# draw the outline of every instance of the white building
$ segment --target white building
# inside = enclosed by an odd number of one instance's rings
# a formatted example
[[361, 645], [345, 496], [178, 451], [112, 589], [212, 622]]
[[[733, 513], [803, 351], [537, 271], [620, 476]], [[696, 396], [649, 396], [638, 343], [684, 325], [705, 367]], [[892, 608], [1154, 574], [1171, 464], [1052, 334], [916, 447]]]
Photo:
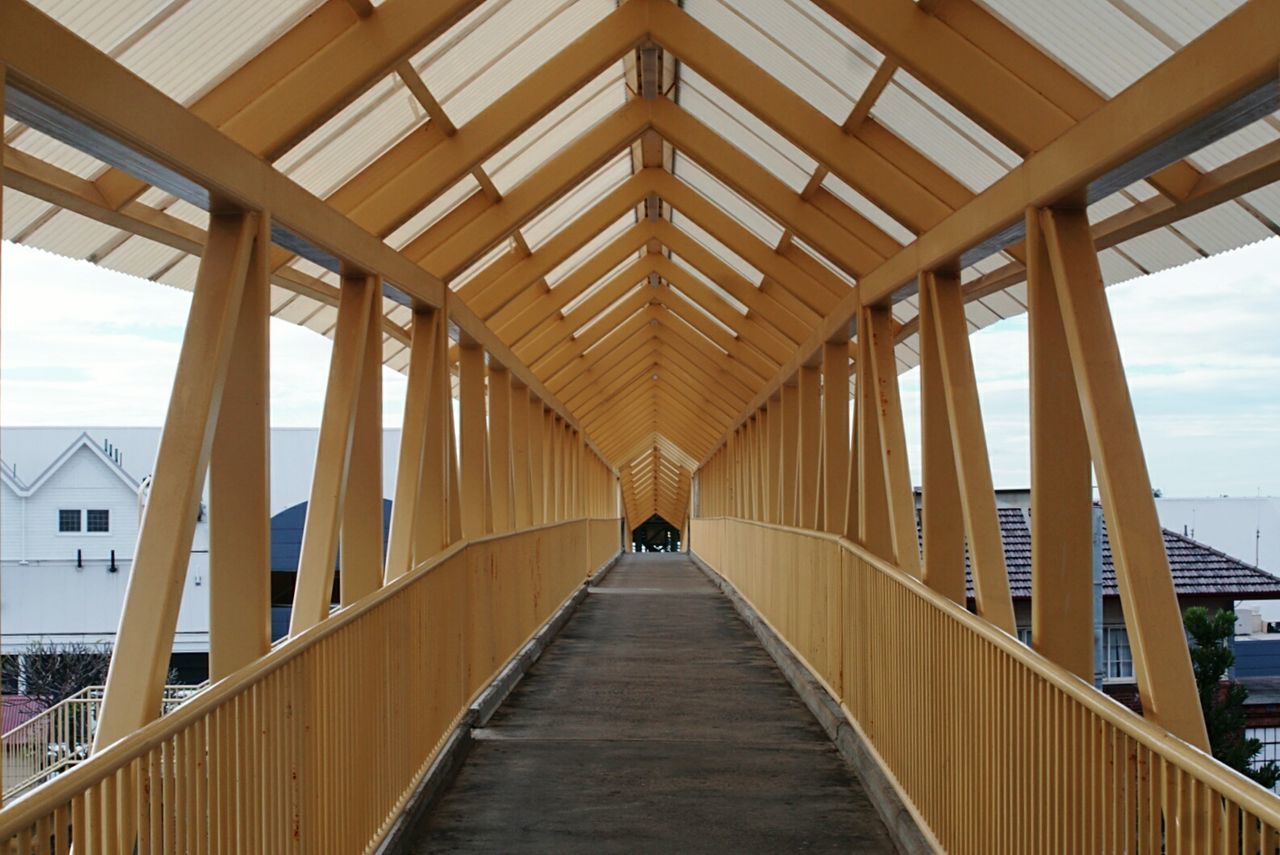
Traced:
[[[135, 545], [160, 436], [159, 428], [119, 427], [101, 428], [19, 427], [0, 430], [0, 601], [0, 653], [17, 654], [32, 641], [110, 643], [114, 639], [133, 562]], [[317, 429], [280, 428], [272, 430], [271, 511], [273, 516], [308, 500], [318, 435]], [[208, 511], [201, 505], [174, 643], [176, 654], [206, 654], [208, 649]], [[391, 429], [384, 434], [384, 497], [392, 496], [400, 431]]]
[[[123, 453], [109, 441], [81, 431], [41, 468], [28, 468], [4, 458], [0, 478], [0, 653], [16, 653], [33, 641], [103, 643], [114, 639], [130, 573], [150, 473], [136, 474], [122, 466]], [[175, 653], [208, 651], [207, 526], [199, 522], [175, 640]], [[27, 435], [38, 441], [21, 455], [28, 464], [50, 448], [47, 436]], [[24, 477], [25, 471], [38, 471], [30, 481]]]

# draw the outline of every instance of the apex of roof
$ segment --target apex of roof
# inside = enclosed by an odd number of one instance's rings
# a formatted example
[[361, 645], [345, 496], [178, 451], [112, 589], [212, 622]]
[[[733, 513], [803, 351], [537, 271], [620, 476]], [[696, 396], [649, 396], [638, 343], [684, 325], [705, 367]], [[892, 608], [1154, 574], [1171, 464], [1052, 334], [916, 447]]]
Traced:
[[0, 461], [0, 479], [12, 489], [15, 494], [27, 498], [42, 488], [72, 457], [80, 448], [86, 448], [106, 466], [108, 470], [118, 478], [132, 491], [136, 493], [140, 488], [140, 484], [122, 467], [118, 461], [92, 439], [87, 431], [83, 431], [29, 484], [24, 483], [12, 468]]

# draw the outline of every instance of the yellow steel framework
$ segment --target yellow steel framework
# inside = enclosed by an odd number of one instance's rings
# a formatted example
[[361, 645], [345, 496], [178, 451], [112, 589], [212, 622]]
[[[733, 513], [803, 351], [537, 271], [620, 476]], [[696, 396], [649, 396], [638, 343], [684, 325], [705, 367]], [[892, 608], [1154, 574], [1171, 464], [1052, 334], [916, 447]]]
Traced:
[[[84, 852], [154, 845], [269, 852], [375, 846], [471, 698], [561, 600], [619, 549], [616, 517], [629, 528], [658, 513], [763, 612], [841, 702], [903, 796], [944, 846], [965, 850], [1142, 848], [1183, 837], [1237, 851], [1272, 851], [1280, 823], [1275, 801], [1198, 753], [1207, 744], [1104, 284], [1280, 230], [1280, 0], [1246, 0], [1228, 14], [1178, 0], [1167, 16], [1106, 0], [1094, 10], [1128, 38], [1128, 63], [1054, 27], [1084, 12], [986, 0], [580, 0], [558, 3], [511, 0], [304, 0], [204, 11], [181, 1], [151, 13], [129, 4], [95, 16], [87, 4], [0, 0], [0, 73], [5, 101], [4, 235], [195, 291], [92, 760], [0, 817], [0, 835], [25, 851], [66, 851], [68, 827]], [[288, 643], [270, 651], [267, 618], [267, 319], [276, 315], [334, 339]], [[968, 333], [1022, 310], [1030, 315], [1034, 594], [1031, 652], [1018, 647]], [[1088, 579], [1092, 466], [1098, 477], [1146, 722], [1106, 707], [1078, 677], [1092, 672]], [[157, 722], [186, 557], [207, 471], [211, 523], [211, 690], [187, 710]], [[408, 374], [389, 540], [381, 553], [381, 365]], [[917, 523], [897, 376], [920, 365], [924, 516]], [[938, 716], [957, 698], [973, 705], [974, 742], [954, 723], [906, 721], [895, 675], [930, 685]], [[1046, 762], [1087, 759], [1048, 789], [991, 759], [1003, 727]], [[945, 753], [980, 786], [940, 788], [922, 771]], [[425, 703], [430, 727], [376, 718], [364, 693], [395, 709]], [[1090, 798], [1089, 775], [1109, 782], [1119, 809]], [[344, 745], [326, 768], [316, 752], [325, 739]], [[335, 565], [341, 568], [340, 610], [330, 614]], [[1026, 809], [985, 811], [1016, 793]], [[237, 49], [198, 50], [214, 34]], [[386, 670], [411, 660], [403, 687]], [[892, 647], [910, 661], [872, 661]], [[412, 729], [409, 751], [390, 744]]]

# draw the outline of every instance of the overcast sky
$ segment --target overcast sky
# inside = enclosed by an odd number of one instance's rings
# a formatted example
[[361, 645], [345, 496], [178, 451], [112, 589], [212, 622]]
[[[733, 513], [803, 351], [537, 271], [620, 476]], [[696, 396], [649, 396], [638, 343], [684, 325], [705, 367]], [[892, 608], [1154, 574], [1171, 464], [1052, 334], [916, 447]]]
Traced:
[[[1280, 237], [1268, 241], [1108, 289], [1154, 485], [1168, 496], [1280, 494]], [[7, 243], [3, 248], [0, 374], [0, 422], [6, 425], [159, 425], [163, 419], [190, 297], [189, 293]], [[1025, 316], [1001, 322], [971, 337], [995, 479], [998, 488], [1029, 485]], [[277, 426], [318, 425], [330, 347], [328, 339], [294, 325], [272, 320], [272, 421]], [[913, 471], [918, 484], [918, 370], [901, 377]], [[390, 427], [400, 423], [405, 378], [384, 370], [385, 421]]]

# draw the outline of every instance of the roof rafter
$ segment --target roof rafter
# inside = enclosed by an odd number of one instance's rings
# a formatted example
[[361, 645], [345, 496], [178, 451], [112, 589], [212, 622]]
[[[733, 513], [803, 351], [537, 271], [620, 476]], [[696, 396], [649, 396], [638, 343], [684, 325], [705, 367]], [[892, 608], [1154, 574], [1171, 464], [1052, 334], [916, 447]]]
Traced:
[[450, 234], [442, 241], [432, 234], [441, 224], [431, 228], [410, 242], [402, 251], [445, 280], [450, 280], [501, 240], [576, 187], [622, 151], [648, 127], [648, 105], [643, 102], [632, 102], [619, 108], [608, 118], [594, 126], [567, 146], [555, 157], [510, 190], [501, 202], [489, 204], [462, 228]]
[[717, 87], [770, 125], [773, 129], [852, 185], [894, 218], [918, 233], [936, 224], [950, 212], [950, 207], [935, 196], [930, 188], [920, 184], [859, 139], [844, 132], [842, 128], [687, 13], [665, 0], [642, 0], [652, 4], [651, 17], [652, 37]]
[[458, 130], [401, 172], [399, 179], [370, 195], [361, 206], [386, 211], [388, 219], [406, 220], [554, 109], [559, 103], [583, 87], [645, 38], [645, 10], [627, 2], [544, 62], [538, 69], [515, 85]]
[[[1162, 156], [1177, 158], [1181, 153], [1167, 144], [1174, 138], [1179, 148], [1195, 150], [1206, 144], [1204, 136], [1176, 137], [1188, 126], [1268, 84], [1275, 85], [1280, 64], [1280, 15], [1275, 15], [1276, 2], [1258, 2], [1241, 7], [1011, 171], [951, 216], [942, 226], [927, 233], [859, 281], [858, 292], [843, 299], [741, 415], [739, 422], [749, 416], [827, 340], [848, 335], [849, 325], [859, 305], [881, 305], [922, 270], [951, 263], [984, 240], [1021, 220], [1025, 208], [1053, 203], [1163, 144]], [[1203, 73], [1212, 66], [1214, 75]]]

